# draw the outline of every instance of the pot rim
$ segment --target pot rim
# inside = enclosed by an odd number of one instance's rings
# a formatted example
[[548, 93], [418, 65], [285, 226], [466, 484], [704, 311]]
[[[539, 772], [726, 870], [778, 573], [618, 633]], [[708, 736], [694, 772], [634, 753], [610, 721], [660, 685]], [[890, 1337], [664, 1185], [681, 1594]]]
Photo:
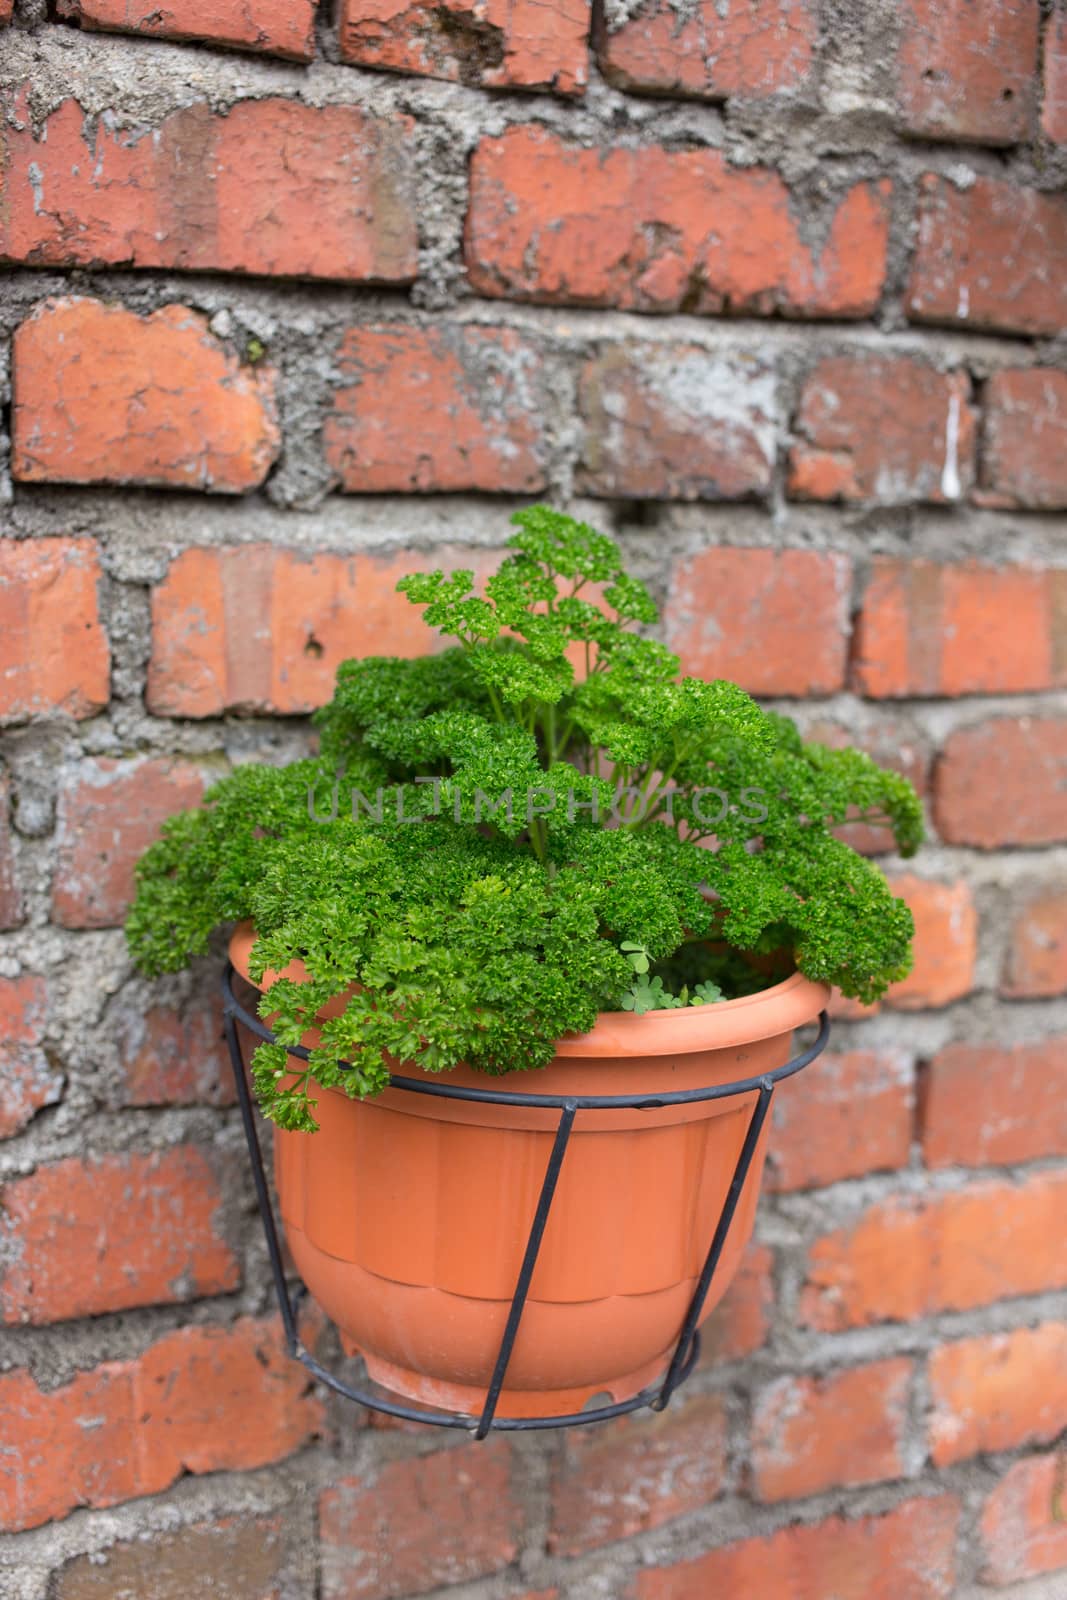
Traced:
[[[830, 986], [796, 973], [758, 993], [712, 1004], [638, 1014], [630, 1012], [602, 1012], [588, 1033], [561, 1035], [555, 1046], [557, 1058], [612, 1058], [673, 1056], [741, 1046], [783, 1034], [817, 1017], [830, 1000]], [[303, 962], [295, 961], [280, 972], [268, 969], [262, 986], [253, 983], [248, 972], [249, 956], [257, 935], [251, 919], [237, 924], [229, 943], [230, 959], [236, 971], [255, 988], [268, 989], [280, 976], [301, 982], [307, 974]]]

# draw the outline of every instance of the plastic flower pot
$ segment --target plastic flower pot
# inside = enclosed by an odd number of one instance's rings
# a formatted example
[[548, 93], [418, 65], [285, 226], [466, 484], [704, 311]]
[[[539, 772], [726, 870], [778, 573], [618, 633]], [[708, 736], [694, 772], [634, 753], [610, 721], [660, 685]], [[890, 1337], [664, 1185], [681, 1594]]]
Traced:
[[[445, 1100], [392, 1088], [363, 1103], [334, 1090], [318, 1090], [318, 1133], [274, 1131], [276, 1185], [288, 1249], [309, 1293], [339, 1328], [346, 1351], [363, 1355], [370, 1377], [397, 1395], [447, 1411], [478, 1413], [497, 1357], [560, 1116], [556, 1109]], [[721, 1099], [650, 1109], [577, 1112], [497, 1410], [501, 1417], [544, 1417], [576, 1412], [596, 1394], [627, 1401], [659, 1377], [673, 1352], [745, 1141], [757, 1093], [750, 1091]], [[547, 1069], [490, 1078], [460, 1068], [445, 1077], [458, 1085], [549, 1095], [648, 1095], [705, 1088], [761, 1076], [789, 1060], [793, 1029], [815, 1018], [827, 1003], [828, 989], [795, 973], [760, 993], [727, 1002], [647, 1014], [603, 1013], [590, 1033], [563, 1037]], [[726, 1292], [751, 1234], [763, 1168], [766, 1132], [764, 1123], [703, 1308], [702, 1321]], [[245, 980], [255, 930], [246, 922], [233, 935], [229, 954]], [[296, 962], [263, 982], [307, 977]], [[394, 1071], [412, 1079], [440, 1080], [399, 1062]]]

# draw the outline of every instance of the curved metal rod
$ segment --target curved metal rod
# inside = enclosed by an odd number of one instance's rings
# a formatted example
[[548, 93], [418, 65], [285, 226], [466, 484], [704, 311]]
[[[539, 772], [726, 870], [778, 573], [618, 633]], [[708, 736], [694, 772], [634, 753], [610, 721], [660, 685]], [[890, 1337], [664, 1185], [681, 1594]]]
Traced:
[[[580, 1412], [543, 1417], [501, 1418], [493, 1415], [487, 1429], [483, 1433], [484, 1421], [473, 1415], [425, 1410], [388, 1399], [367, 1389], [349, 1384], [321, 1364], [298, 1339], [289, 1352], [308, 1369], [316, 1379], [347, 1399], [398, 1419], [467, 1432], [474, 1438], [484, 1438], [488, 1432], [507, 1431], [544, 1431], [559, 1427], [585, 1425], [622, 1416], [643, 1409], [652, 1408], [660, 1392], [659, 1384], [647, 1387], [628, 1400], [590, 1408]], [[700, 1334], [695, 1332], [686, 1361], [676, 1376], [676, 1386], [680, 1386], [690, 1375], [700, 1355]], [[301, 1283], [299, 1290], [301, 1297], [307, 1291]]]
[[[473, 1102], [563, 1110], [572, 1106], [577, 1110], [654, 1109], [713, 1100], [761, 1090], [784, 1080], [811, 1063], [824, 1049], [829, 1036], [830, 1020], [826, 1010], [819, 1013], [820, 1030], [810, 1046], [781, 1066], [752, 1078], [691, 1090], [667, 1092], [653, 1096], [621, 1095], [606, 1096], [540, 1095], [531, 1093], [462, 1087], [448, 1083], [429, 1083], [391, 1074], [388, 1086], [407, 1092]], [[232, 980], [235, 969], [228, 963], [223, 982], [224, 997], [239, 1021], [264, 1042], [277, 1043], [274, 1034], [257, 1018], [240, 1005], [233, 993]], [[307, 1047], [285, 1046], [288, 1055], [307, 1061], [311, 1053]]]

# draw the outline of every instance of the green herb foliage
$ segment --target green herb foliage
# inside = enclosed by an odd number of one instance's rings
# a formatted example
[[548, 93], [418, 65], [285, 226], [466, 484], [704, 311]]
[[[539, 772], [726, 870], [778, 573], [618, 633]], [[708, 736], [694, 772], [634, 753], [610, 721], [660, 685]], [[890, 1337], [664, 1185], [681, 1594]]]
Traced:
[[[416, 660], [373, 658], [342, 663], [332, 701], [317, 714], [322, 758], [279, 769], [245, 765], [211, 789], [201, 810], [174, 817], [142, 859], [127, 934], [136, 963], [149, 975], [175, 970], [204, 949], [219, 923], [254, 919], [253, 978], [301, 960], [309, 981], [276, 980], [261, 1005], [280, 1043], [257, 1048], [252, 1071], [261, 1108], [285, 1129], [314, 1129], [315, 1085], [342, 1087], [354, 1097], [378, 1093], [398, 1062], [440, 1072], [462, 1062], [490, 1074], [547, 1064], [562, 1033], [591, 1029], [599, 1012], [708, 1004], [765, 983], [736, 953], [791, 950], [801, 971], [869, 1002], [909, 971], [912, 919], [877, 867], [836, 838], [833, 827], [857, 815], [889, 825], [906, 856], [921, 842], [921, 808], [908, 782], [858, 752], [805, 744], [790, 720], [764, 711], [734, 683], [680, 677], [677, 657], [636, 630], [657, 620], [647, 589], [624, 571], [616, 544], [590, 527], [541, 505], [517, 513], [510, 553], [479, 595], [470, 572], [412, 574], [398, 585], [452, 647]], [[332, 1001], [306, 1069], [286, 1054]]]

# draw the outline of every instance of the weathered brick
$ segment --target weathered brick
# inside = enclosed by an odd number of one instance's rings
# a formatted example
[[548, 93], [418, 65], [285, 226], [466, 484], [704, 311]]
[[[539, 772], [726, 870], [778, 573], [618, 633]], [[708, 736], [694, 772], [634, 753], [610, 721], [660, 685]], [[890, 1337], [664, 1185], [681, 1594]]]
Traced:
[[906, 1166], [910, 1150], [914, 1101], [914, 1071], [909, 1057], [902, 1051], [861, 1050], [823, 1055], [807, 1069], [795, 1085], [785, 1082], [774, 1094], [768, 1156], [767, 1187], [779, 1192], [822, 1186], [875, 1171]]
[[908, 874], [891, 877], [892, 891], [905, 900], [912, 912], [915, 925], [913, 970], [908, 977], [890, 988], [886, 1001], [892, 1008], [910, 1010], [944, 1006], [968, 994], [973, 987], [978, 948], [978, 917], [971, 890], [965, 879], [948, 885]]
[[884, 1321], [907, 1321], [941, 1311], [961, 1311], [1009, 1297], [1051, 1291], [1067, 1286], [1067, 1234], [1061, 1224], [1067, 1197], [1067, 1172], [1048, 1172], [1018, 1184], [988, 1180], [955, 1192], [900, 1195], [873, 1204], [852, 1224], [818, 1239], [809, 1251], [807, 1280], [800, 1301], [800, 1320], [807, 1325], [829, 1332]]
[[1016, 910], [1010, 929], [1010, 941], [1000, 993], [1012, 998], [1040, 998], [1067, 993], [1067, 885], [1040, 887], [1028, 893]]
[[0, 0], [0, 28], [6, 25], [12, 20], [13, 12], [14, 0]]
[[929, 1446], [933, 1463], [940, 1468], [983, 1452], [993, 1452], [1054, 1440], [1061, 1433], [1067, 1409], [1067, 1324], [1049, 1322], [1004, 1334], [982, 1335], [943, 1345], [931, 1354], [929, 1369], [931, 1404]]
[[862, 693], [876, 698], [1024, 692], [1067, 686], [1067, 569], [985, 566], [974, 563], [943, 565], [930, 561], [875, 558], [857, 624], [853, 669], [855, 685]]
[[1067, 507], [1067, 374], [1048, 367], [1001, 371], [991, 376], [985, 387], [981, 501], [986, 504], [1049, 510]]
[[710, 1503], [723, 1490], [726, 1468], [726, 1418], [722, 1396], [706, 1394], [657, 1415], [621, 1419], [591, 1428], [575, 1428], [565, 1435], [562, 1453], [555, 1460], [552, 1480], [549, 1549], [554, 1554], [579, 1555], [658, 1526]]
[[253, 1469], [289, 1456], [323, 1428], [323, 1414], [305, 1367], [287, 1357], [277, 1316], [260, 1321], [246, 1317], [229, 1326], [188, 1327], [160, 1338], [137, 1358], [106, 1363], [55, 1389], [41, 1390], [25, 1368], [0, 1374], [0, 1400], [6, 1420], [6, 1451], [0, 1455], [0, 1528], [8, 1532], [36, 1526], [83, 1506], [103, 1507], [162, 1491], [183, 1474]]
[[588, 78], [589, 0], [517, 0], [481, 0], [475, 9], [464, 0], [420, 1], [412, 6], [393, 0], [343, 0], [339, 26], [339, 46], [342, 59], [365, 67], [378, 67], [478, 86], [553, 90], [564, 95], [583, 94]]
[[0, 1042], [12, 1045], [39, 1043], [43, 1035], [45, 1019], [46, 997], [45, 979], [37, 975], [25, 974], [17, 977], [0, 977]]
[[782, 178], [768, 169], [731, 167], [719, 151], [579, 147], [538, 126], [523, 126], [482, 141], [473, 157], [465, 252], [472, 286], [487, 295], [555, 303], [703, 313], [792, 311], [815, 316], [857, 317], [869, 314], [878, 302], [885, 274], [889, 184], [856, 183], [838, 203], [825, 244], [818, 254], [802, 237]]
[[1026, 139], [1031, 132], [1035, 108], [1040, 12], [1030, 0], [906, 0], [902, 8], [902, 34], [898, 60], [898, 89], [901, 114], [905, 129], [924, 138], [972, 141], [984, 144], [1010, 144]]
[[221, 1232], [222, 1200], [215, 1163], [199, 1148], [186, 1145], [147, 1155], [119, 1154], [83, 1159], [73, 1157], [39, 1167], [31, 1175], [10, 1180], [0, 1191], [11, 1258], [0, 1277], [0, 1316], [5, 1323], [43, 1324], [150, 1304], [173, 1302], [232, 1290], [240, 1281], [239, 1263]]
[[1067, 1153], [1067, 1037], [1062, 1036], [1031, 1044], [975, 1045], [960, 1042], [949, 1044], [929, 1062], [924, 1090], [923, 1153], [928, 1166], [1010, 1164]]
[[853, 1486], [904, 1476], [904, 1447], [913, 1363], [902, 1357], [830, 1373], [827, 1377], [784, 1376], [761, 1390], [754, 1403], [751, 1449], [754, 1490], [759, 1499], [770, 1502], [800, 1498], [840, 1486]]
[[244, 367], [209, 331], [207, 317], [180, 305], [169, 305], [145, 317], [86, 297], [46, 300], [14, 334], [13, 476], [24, 482], [127, 483], [238, 493], [262, 483], [280, 448], [273, 369]]
[[136, 757], [125, 761], [99, 757], [63, 771], [58, 798], [56, 863], [52, 899], [52, 919], [67, 928], [95, 928], [119, 925], [123, 920], [133, 896], [135, 866], [141, 854], [157, 836], [162, 822], [175, 812], [195, 807], [203, 796], [204, 782], [200, 771], [190, 763], [166, 758]]
[[[0, 1138], [7, 1138], [19, 1131], [44, 1107], [57, 1103], [63, 1096], [63, 1076], [52, 1069], [44, 1052], [31, 1041], [16, 1044], [7, 1040], [0, 1044]], [[13, 980], [0, 980], [0, 1017], [6, 1017], [7, 997], [3, 991]]]
[[187, 549], [172, 563], [166, 577], [152, 594], [152, 653], [148, 668], [147, 705], [157, 716], [210, 717], [227, 710], [265, 710], [304, 714], [330, 697], [338, 664], [346, 658], [376, 654], [417, 656], [441, 643], [425, 625], [421, 611], [395, 589], [399, 577], [416, 569], [466, 567], [483, 577], [498, 564], [498, 555], [482, 550], [440, 546], [430, 555], [314, 555], [255, 544], [232, 547]]
[[851, 567], [845, 555], [807, 550], [712, 548], [680, 561], [673, 570], [665, 616], [669, 645], [681, 655], [683, 671], [708, 678], [730, 677], [754, 694], [796, 696], [833, 693], [843, 686], [846, 665]]
[[110, 691], [110, 660], [108, 642], [99, 615], [98, 588], [101, 576], [97, 547], [88, 539], [49, 538], [18, 540], [4, 538], [0, 540], [0, 722], [14, 721], [58, 711], [79, 719], [91, 716], [107, 704]]
[[504, 1569], [515, 1558], [523, 1516], [512, 1485], [513, 1464], [509, 1443], [499, 1438], [475, 1450], [443, 1450], [422, 1457], [385, 1463], [376, 1474], [338, 1480], [322, 1493], [319, 1503], [323, 1600], [394, 1600], [448, 1584], [469, 1581]]
[[107, 265], [404, 283], [416, 276], [416, 223], [409, 178], [412, 122], [407, 118], [377, 119], [350, 105], [311, 106], [280, 98], [239, 101], [222, 115], [200, 101], [169, 115], [148, 138], [146, 128], [117, 126], [113, 117], [89, 118], [73, 98], [61, 103], [35, 137], [23, 100], [16, 105], [13, 123], [0, 126], [0, 166], [5, 167], [5, 206], [0, 218], [0, 259], [42, 266]]
[[579, 487], [590, 493], [612, 497], [694, 499], [738, 499], [768, 493], [774, 471], [778, 407], [775, 375], [758, 356], [726, 355], [691, 345], [628, 342], [605, 346], [583, 366], [579, 386], [579, 408], [585, 427], [582, 464], [578, 473]]
[[948, 737], [935, 773], [934, 810], [938, 830], [946, 842], [988, 849], [1004, 846], [1039, 846], [1067, 840], [1067, 718], [1021, 716], [1016, 718], [994, 718], [957, 731]]
[[179, 1006], [128, 1007], [122, 1011], [118, 1029], [118, 1057], [124, 1080], [126, 1105], [141, 1106], [210, 1104], [225, 1105], [234, 1103], [235, 1089], [223, 1032], [221, 1000], [213, 995], [194, 999]]
[[537, 343], [511, 329], [472, 325], [441, 325], [428, 329], [397, 324], [385, 327], [356, 327], [345, 333], [336, 361], [344, 383], [335, 393], [323, 430], [325, 456], [345, 490], [359, 492], [450, 492], [474, 489], [522, 494], [545, 487], [547, 395], [543, 375], [544, 353]]
[[831, 994], [827, 1009], [831, 1021], [862, 1021], [878, 1015], [882, 1008], [879, 1002], [865, 1003], [844, 994], [836, 987], [831, 989]]
[[[10, 785], [5, 777], [0, 776], [0, 931], [6, 931], [20, 926], [24, 918], [24, 902], [18, 878], [17, 864], [10, 821]], [[0, 567], [3, 561], [4, 546], [0, 544]], [[2, 605], [3, 582], [0, 578], [0, 605]]]
[[981, 1543], [985, 1564], [982, 1576], [986, 1583], [1005, 1585], [1067, 1568], [1067, 1518], [1062, 1507], [1067, 1484], [1067, 1458], [1062, 1451], [1014, 1462], [985, 1502], [980, 1525]]
[[1067, 195], [1019, 188], [1005, 180], [980, 177], [963, 189], [931, 173], [923, 178], [918, 241], [907, 299], [908, 311], [918, 321], [1039, 334], [1057, 334], [1067, 323], [1067, 276], [1046, 266], [1067, 256]]
[[886, 1515], [850, 1519], [834, 1516], [817, 1523], [787, 1527], [764, 1537], [748, 1539], [670, 1567], [653, 1567], [639, 1573], [633, 1592], [636, 1600], [696, 1600], [697, 1596], [724, 1595], [772, 1600], [949, 1600], [955, 1591], [955, 1545], [960, 1503], [950, 1495], [908, 1500]]
[[221, 0], [171, 0], [166, 10], [147, 0], [60, 0], [58, 11], [60, 16], [79, 20], [83, 28], [127, 32], [162, 38], [232, 46], [301, 61], [310, 60], [314, 53], [315, 0]]
[[796, 498], [902, 504], [914, 501], [944, 503], [958, 501], [974, 481], [975, 413], [970, 404], [970, 381], [966, 372], [941, 372], [927, 362], [908, 356], [866, 354], [822, 359], [804, 381], [796, 427], [799, 437], [790, 454], [789, 493]]
[[156, 1532], [149, 1538], [115, 1544], [100, 1554], [83, 1555], [66, 1562], [54, 1575], [51, 1600], [170, 1600], [190, 1600], [191, 1596], [211, 1595], [211, 1600], [280, 1600], [291, 1559], [284, 1524], [280, 1517], [225, 1517], [216, 1522], [193, 1524], [172, 1532]]
[[721, 1301], [701, 1328], [702, 1350], [706, 1361], [728, 1361], [750, 1354], [764, 1345], [769, 1333], [775, 1298], [773, 1252], [766, 1246], [750, 1243], [742, 1257], [739, 1269]]
[[1055, 0], [1044, 38], [1044, 89], [1042, 119], [1042, 130], [1047, 138], [1057, 143], [1067, 143], [1067, 5], [1064, 0]]
[[727, 8], [711, 0], [683, 10], [669, 0], [652, 0], [615, 25], [609, 8], [606, 29], [598, 51], [601, 67], [610, 81], [629, 90], [719, 100], [734, 96], [760, 98], [807, 86], [813, 64], [818, 22], [810, 0], [744, 0]]
[[58, 1101], [62, 1097], [63, 1077], [51, 1067], [41, 1045], [45, 1022], [46, 988], [44, 979], [36, 975], [24, 974], [13, 978], [0, 977], [0, 1138], [10, 1137], [28, 1123], [39, 1110]]

